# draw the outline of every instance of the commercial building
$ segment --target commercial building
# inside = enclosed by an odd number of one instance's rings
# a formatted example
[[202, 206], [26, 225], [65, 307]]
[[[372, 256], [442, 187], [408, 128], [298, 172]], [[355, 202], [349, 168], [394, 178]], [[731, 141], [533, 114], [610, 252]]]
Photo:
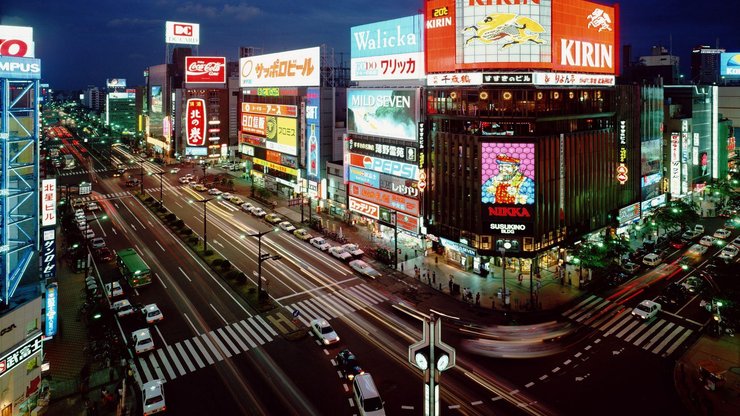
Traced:
[[[639, 201], [640, 160], [632, 155], [639, 154], [639, 113], [619, 114], [616, 109], [626, 96], [615, 89], [618, 55], [619, 8], [583, 1], [530, 2], [526, 5], [487, 5], [442, 0], [426, 1], [427, 119], [423, 155], [427, 165], [428, 183], [422, 199], [427, 237], [450, 264], [483, 273], [506, 258], [506, 267], [522, 273], [537, 273], [539, 267], [555, 265], [563, 258], [558, 246], [611, 224], [617, 209]], [[513, 13], [517, 19], [500, 18], [499, 13]], [[521, 29], [508, 30], [512, 24]]]
[[725, 49], [716, 48], [706, 45], [700, 45], [692, 48], [691, 63], [691, 82], [700, 85], [709, 85], [721, 83], [720, 68], [720, 55], [725, 52]]
[[95, 86], [88, 86], [83, 93], [82, 101], [82, 105], [86, 107], [99, 114], [105, 109], [105, 92], [97, 87]]
[[105, 124], [118, 133], [125, 135], [132, 135], [136, 133], [137, 129], [136, 96], [136, 89], [132, 88], [127, 88], [126, 80], [121, 78], [107, 79], [107, 90], [105, 108]]

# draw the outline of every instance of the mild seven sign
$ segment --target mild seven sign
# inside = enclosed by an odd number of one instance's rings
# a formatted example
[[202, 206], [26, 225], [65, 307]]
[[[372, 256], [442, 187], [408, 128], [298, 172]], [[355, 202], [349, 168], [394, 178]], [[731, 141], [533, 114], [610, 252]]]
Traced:
[[423, 15], [420, 14], [401, 18], [368, 24], [351, 28], [351, 58], [382, 56], [406, 53], [423, 52]]

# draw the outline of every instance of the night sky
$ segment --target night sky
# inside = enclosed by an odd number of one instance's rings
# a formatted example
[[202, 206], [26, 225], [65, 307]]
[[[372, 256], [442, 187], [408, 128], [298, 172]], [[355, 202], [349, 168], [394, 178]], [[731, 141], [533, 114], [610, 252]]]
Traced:
[[[423, 6], [423, 0], [377, 0], [369, 1], [347, 0], [265, 0], [224, 2], [207, 0], [195, 2], [164, 0], [129, 1], [37, 0], [3, 0], [0, 10], [0, 25], [33, 26], [37, 58], [42, 59], [42, 77], [55, 89], [80, 89], [90, 85], [103, 86], [106, 78], [127, 78], [129, 86], [143, 84], [143, 70], [148, 66], [163, 63], [165, 59], [164, 27], [166, 20], [199, 23], [201, 32], [200, 55], [226, 56], [230, 60], [236, 60], [239, 46], [254, 46], [270, 53], [325, 44], [349, 60], [350, 27], [420, 13]], [[661, 44], [669, 47], [671, 32], [673, 53], [681, 57], [681, 72], [688, 75], [690, 49], [697, 44], [717, 45], [730, 51], [740, 51], [740, 38], [736, 26], [740, 13], [740, 2], [733, 0], [720, 1], [656, 0], [626, 0], [621, 2], [621, 42], [633, 45], [633, 59], [649, 53], [650, 46]], [[602, 1], [604, 5], [615, 1]]]

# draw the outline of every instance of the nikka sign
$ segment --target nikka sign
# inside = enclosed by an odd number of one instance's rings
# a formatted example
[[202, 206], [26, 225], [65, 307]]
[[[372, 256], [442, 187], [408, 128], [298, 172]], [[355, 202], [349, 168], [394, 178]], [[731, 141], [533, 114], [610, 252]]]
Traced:
[[200, 98], [187, 99], [186, 128], [187, 142], [188, 146], [204, 146], [205, 144], [206, 115], [205, 100]]
[[222, 84], [226, 82], [226, 72], [225, 68], [226, 62], [226, 57], [207, 57], [189, 56], [185, 58], [185, 83], [192, 83]]

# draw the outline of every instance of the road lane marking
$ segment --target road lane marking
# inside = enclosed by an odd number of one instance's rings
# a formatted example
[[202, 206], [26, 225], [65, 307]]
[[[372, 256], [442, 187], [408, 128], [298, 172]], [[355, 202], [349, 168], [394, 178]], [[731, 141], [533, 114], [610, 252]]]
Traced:
[[[203, 345], [201, 342], [199, 337], [195, 337], [194, 336], [193, 341], [206, 360], [209, 364], [209, 365], [213, 365], [215, 361], [211, 357], [207, 349]], [[205, 334], [200, 335], [204, 337]]]
[[177, 376], [172, 368], [169, 363], [169, 361], [166, 356], [163, 349], [159, 348], [157, 352], [160, 358], [160, 360], [164, 365], [167, 372], [170, 377], [170, 381], [176, 378]]
[[[673, 329], [674, 323], [672, 322], [668, 322], [668, 325], [661, 329], [661, 331], [649, 340], [643, 347], [643, 349], [647, 350], [648, 349], [666, 334], [672, 327]], [[637, 340], [635, 344], [635, 346], [639, 344], [641, 340]]]
[[156, 240], [155, 241], [155, 242], [160, 248], [164, 253], [166, 251], [164, 247]]
[[167, 349], [172, 360], [181, 376], [183, 376], [187, 374], [181, 363], [174, 350], [171, 346], [167, 346], [166, 349]]
[[[218, 343], [219, 351], [216, 352], [223, 352], [226, 356], [226, 358], [230, 358], [232, 355], [228, 348], [226, 348], [226, 347], [222, 341], [217, 335], [215, 331], [210, 331], [208, 334], [212, 336], [217, 345]], [[205, 338], [207, 339], [211, 338], [209, 337], [210, 338]]]
[[165, 380], [165, 377], [160, 368], [155, 358], [155, 354], [152, 352], [148, 356], [154, 370], [156, 374], [159, 379]]
[[145, 375], [144, 381], [145, 383], [153, 379], [152, 376], [151, 372], [149, 370], [145, 360], [141, 357], [138, 358], [138, 359], [140, 366], [144, 372], [144, 377]]
[[196, 334], [196, 335], [200, 335], [200, 333], [193, 323], [192, 322], [186, 313], [183, 313], [184, 316], [193, 329]]
[[247, 322], [245, 319], [240, 322], [244, 327], [253, 337], [261, 346], [265, 343], [257, 334], [251, 327]]
[[232, 324], [232, 325], [246, 341], [250, 344], [251, 348], [256, 348], [257, 346], [255, 342], [246, 334], [238, 324], [239, 323], [237, 323]]
[[654, 332], [660, 328], [663, 324], [667, 322], [667, 321], [661, 319], [657, 322], [634, 342], [633, 345], [638, 346], [649, 336]]
[[163, 286], [167, 291], [167, 287], [164, 282], [159, 275], [155, 272], [154, 274], [157, 279]]
[[[652, 350], [652, 353], [656, 354], [661, 350], [677, 335], [683, 330], [683, 327], [677, 325], [673, 332]], [[642, 348], [645, 349], [649, 348], [649, 345], [646, 345]]]
[[135, 231], [137, 231], [136, 227], [132, 224], [130, 223], [129, 222], [130, 227]]
[[163, 344], [166, 346], [168, 345], [165, 340], [157, 325], [154, 325], [154, 327], [157, 332], [162, 340]]
[[223, 317], [215, 307], [214, 305], [209, 303], [209, 304], [211, 307], [219, 317], [223, 320], [226, 325], [228, 325], [228, 321]]
[[[195, 350], [195, 349], [192, 345], [189, 340], [186, 339], [184, 342], [186, 346], [190, 352], [192, 357], [193, 357], [200, 368], [204, 368], [206, 366], [205, 365]], [[213, 361], [210, 361], [210, 364], [213, 364]], [[194, 338], [194, 341], [198, 339]], [[206, 357], [208, 357], [207, 354]]]
[[553, 373], [557, 373], [560, 369], [560, 367], [557, 367], [553, 369], [552, 372]]
[[241, 347], [241, 351], [246, 351], [249, 349], [248, 348], [241, 339], [230, 326], [226, 326], [225, 328], [226, 330], [231, 336], [239, 345]]
[[532, 382], [530, 382], [526, 384], [525, 387], [528, 388], [534, 385], [536, 383]]
[[178, 266], [178, 268], [181, 272], [187, 279], [188, 281], [192, 283], [192, 281], [182, 268]]
[[[250, 318], [250, 319], [254, 319], [258, 322], [262, 324], [272, 336], [278, 336], [278, 333], [260, 316], [255, 316], [254, 318]], [[259, 331], [264, 334], [265, 334], [265, 338], [267, 341], [271, 341], [273, 339], [263, 331]], [[259, 329], [259, 325], [254, 324], [256, 328]]]
[[675, 342], [669, 348], [662, 356], [664, 357], [669, 355], [689, 337], [693, 332], [694, 331], [690, 329], [686, 329], [688, 330]]
[[540, 381], [543, 381], [548, 378], [548, 375], [546, 374], [544, 375], [543, 375], [540, 377], [539, 378]]

